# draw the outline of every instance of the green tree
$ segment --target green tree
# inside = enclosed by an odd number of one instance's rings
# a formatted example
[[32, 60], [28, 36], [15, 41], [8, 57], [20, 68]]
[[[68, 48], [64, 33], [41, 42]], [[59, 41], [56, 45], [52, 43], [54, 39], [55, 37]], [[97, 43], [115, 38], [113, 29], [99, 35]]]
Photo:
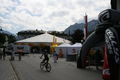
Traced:
[[77, 42], [81, 43], [81, 40], [83, 40], [84, 34], [82, 30], [78, 29], [76, 30], [75, 31], [72, 35], [72, 42], [73, 44]]
[[14, 43], [16, 41], [16, 37], [12, 35], [9, 35], [8, 38], [8, 42], [10, 43]]
[[6, 34], [0, 33], [0, 46], [1, 48], [6, 41], [6, 36], [8, 39], [8, 43], [12, 43], [16, 41], [16, 37], [12, 35], [8, 35]]
[[51, 34], [59, 37], [66, 36], [68, 35], [63, 33], [65, 32], [63, 32], [53, 31], [51, 32], [49, 33]]

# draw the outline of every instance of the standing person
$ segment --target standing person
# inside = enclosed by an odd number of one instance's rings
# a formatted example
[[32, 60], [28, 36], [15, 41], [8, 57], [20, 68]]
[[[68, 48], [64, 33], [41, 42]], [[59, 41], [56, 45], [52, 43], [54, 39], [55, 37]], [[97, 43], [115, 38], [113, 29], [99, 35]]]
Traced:
[[14, 45], [15, 44], [11, 43], [11, 59], [9, 60], [13, 61], [14, 60], [14, 56], [15, 52]]
[[24, 49], [23, 51], [23, 47], [19, 47], [21, 46], [17, 47], [18, 51], [17, 49], [17, 53], [20, 54], [18, 56], [20, 62], [22, 57], [22, 56]]
[[3, 51], [3, 60], [5, 60], [6, 54], [5, 50], [6, 48], [4, 46]]
[[46, 49], [43, 54], [42, 54], [40, 58], [42, 58], [44, 55], [44, 59], [42, 60], [43, 64], [44, 62], [47, 63], [49, 62], [49, 59], [48, 54]]
[[15, 48], [13, 46], [12, 50], [13, 50], [11, 54], [12, 54], [12, 60], [16, 59], [15, 58]]
[[19, 53], [19, 61], [21, 61], [22, 53], [22, 49]]
[[0, 47], [0, 61], [2, 59], [3, 51], [2, 47], [1, 49]]
[[63, 53], [62, 49], [59, 49], [59, 54], [57, 55], [61, 58], [63, 58]]
[[57, 53], [56, 52], [55, 50], [53, 54], [54, 63], [57, 63], [58, 57]]

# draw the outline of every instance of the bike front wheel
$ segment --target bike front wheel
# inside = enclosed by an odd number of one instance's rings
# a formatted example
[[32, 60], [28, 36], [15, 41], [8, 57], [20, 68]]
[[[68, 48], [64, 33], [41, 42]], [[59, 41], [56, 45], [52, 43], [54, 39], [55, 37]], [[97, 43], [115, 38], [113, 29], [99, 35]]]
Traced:
[[49, 72], [51, 71], [51, 67], [50, 63], [47, 63], [45, 67], [46, 67], [46, 71]]

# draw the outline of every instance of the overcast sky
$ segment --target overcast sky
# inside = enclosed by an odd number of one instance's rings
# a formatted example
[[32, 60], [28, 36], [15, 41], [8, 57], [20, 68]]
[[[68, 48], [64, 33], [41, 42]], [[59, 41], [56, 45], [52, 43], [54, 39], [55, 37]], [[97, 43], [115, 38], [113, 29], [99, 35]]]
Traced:
[[7, 30], [13, 33], [17, 33], [18, 31], [25, 30], [34, 30], [36, 29], [41, 30], [41, 29], [46, 31], [51, 30], [63, 31], [64, 30], [71, 25], [75, 23], [79, 23], [83, 22], [84, 18], [82, 17], [84, 16], [86, 12], [88, 16], [88, 20], [97, 19], [98, 13], [105, 9], [110, 8], [110, 0], [0, 0], [0, 24], [4, 30]]

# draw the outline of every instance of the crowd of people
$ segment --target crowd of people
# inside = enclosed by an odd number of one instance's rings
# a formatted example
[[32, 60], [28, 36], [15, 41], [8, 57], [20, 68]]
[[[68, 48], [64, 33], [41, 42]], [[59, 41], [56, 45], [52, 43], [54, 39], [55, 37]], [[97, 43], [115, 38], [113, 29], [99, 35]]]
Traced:
[[[9, 54], [6, 53], [6, 47], [1, 47], [0, 50], [0, 60], [5, 60], [7, 55], [10, 55], [10, 59], [12, 62], [15, 58], [15, 53], [14, 48], [12, 48], [12, 52]], [[18, 54], [18, 58], [20, 62], [21, 60], [22, 52], [19, 51]]]

